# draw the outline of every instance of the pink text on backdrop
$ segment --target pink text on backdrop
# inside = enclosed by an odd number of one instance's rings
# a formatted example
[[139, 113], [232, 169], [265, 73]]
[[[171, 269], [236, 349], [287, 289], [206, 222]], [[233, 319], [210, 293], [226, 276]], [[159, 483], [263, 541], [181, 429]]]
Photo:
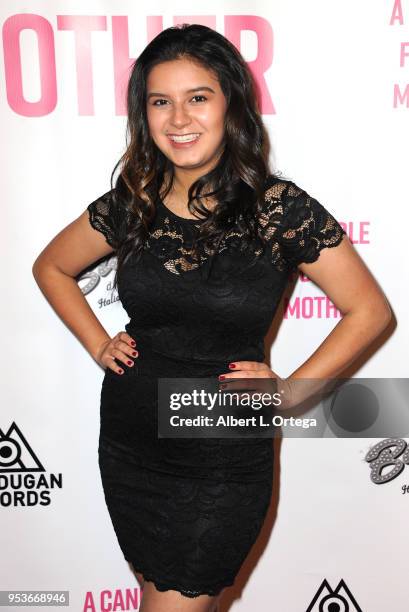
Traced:
[[284, 314], [284, 318], [307, 319], [316, 318], [320, 319], [325, 318], [341, 318], [341, 314], [340, 312], [327, 296], [307, 296], [305, 297], [297, 297], [291, 301], [287, 298], [283, 299]]
[[[8, 17], [3, 24], [3, 44], [7, 101], [11, 109], [20, 116], [37, 117], [50, 114], [57, 107], [58, 95], [54, 32], [52, 24], [43, 16], [29, 13], [20, 13]], [[106, 32], [108, 28], [106, 16], [96, 15], [57, 15], [57, 30], [71, 32], [74, 41], [79, 115], [94, 115], [92, 35], [95, 32]], [[273, 58], [273, 33], [270, 23], [262, 17], [254, 15], [225, 15], [224, 20], [224, 35], [241, 51], [241, 33], [247, 31], [255, 32], [257, 39], [257, 57], [247, 62], [257, 84], [259, 106], [263, 114], [275, 114], [275, 110], [264, 75], [271, 66]], [[129, 55], [129, 29], [127, 16], [111, 16], [111, 38], [106, 41], [112, 47], [113, 59], [113, 68], [112, 81], [114, 93], [115, 115], [126, 115], [126, 98], [125, 94], [131, 66], [135, 59]], [[38, 43], [38, 62], [40, 69], [40, 98], [36, 101], [31, 101], [24, 98], [20, 33], [25, 30], [32, 30], [36, 35]], [[140, 50], [163, 29], [163, 16], [147, 16], [146, 21], [147, 40], [141, 46]], [[216, 16], [178, 16], [173, 19], [174, 24], [185, 23], [202, 23], [216, 29]]]
[[341, 222], [340, 220], [340, 224], [346, 232], [352, 244], [370, 244], [369, 232], [370, 228], [370, 221], [348, 222]]
[[82, 609], [82, 612], [92, 612], [114, 610], [139, 610], [141, 599], [142, 599], [143, 589], [134, 587], [130, 588], [118, 588], [113, 591], [113, 590], [107, 588], [95, 594], [92, 590], [85, 593], [85, 597]]
[[[393, 103], [392, 101], [393, 108], [400, 108], [401, 106], [409, 108], [409, 85], [407, 84], [401, 87], [398, 83], [394, 83], [393, 92]], [[400, 0], [394, 0], [389, 24], [391, 26], [405, 26], [405, 18], [403, 10], [402, 1]], [[400, 43], [400, 60], [399, 64], [401, 68], [405, 67], [406, 60], [409, 58], [409, 42], [405, 41]]]

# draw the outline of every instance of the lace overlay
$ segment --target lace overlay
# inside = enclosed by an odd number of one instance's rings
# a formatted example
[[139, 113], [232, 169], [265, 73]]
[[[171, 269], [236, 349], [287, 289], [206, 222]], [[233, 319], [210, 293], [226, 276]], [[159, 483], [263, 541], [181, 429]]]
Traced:
[[312, 263], [318, 259], [320, 252], [323, 248], [337, 246], [346, 232], [331, 213], [305, 191], [290, 181], [279, 180], [268, 187], [265, 193], [266, 211], [262, 213], [260, 221], [264, 229], [264, 236], [271, 241], [271, 261], [279, 270], [283, 271], [287, 268], [293, 268], [302, 263]]
[[[242, 249], [242, 235], [233, 227], [221, 245], [210, 277], [202, 276], [201, 271], [206, 268], [211, 253], [204, 251], [200, 263], [192, 260], [190, 251], [201, 220], [179, 218], [160, 201], [141, 258], [129, 257], [118, 277], [118, 296], [130, 319], [124, 328], [136, 342], [139, 356], [131, 368], [118, 361], [126, 372], [121, 376], [107, 368], [101, 388], [99, 462], [106, 503], [119, 544], [126, 559], [160, 590], [176, 589], [188, 598], [202, 594], [215, 595], [232, 583], [259, 534], [270, 503], [273, 474], [273, 447], [271, 439], [217, 438], [157, 438], [157, 378], [190, 378], [215, 377], [229, 371], [228, 363], [236, 361], [265, 361], [264, 340], [276, 313], [292, 269], [301, 262], [314, 262], [323, 248], [339, 245], [345, 232], [336, 220], [323, 206], [292, 182], [271, 177], [266, 186], [265, 205], [260, 215], [259, 224], [268, 245], [263, 254], [258, 245], [250, 254]], [[108, 243], [116, 250], [126, 230], [127, 217], [110, 191], [88, 205], [90, 224], [105, 236]]]
[[235, 576], [260, 531], [266, 515], [272, 494], [272, 472], [264, 482], [245, 483], [189, 477], [177, 477], [130, 464], [129, 452], [101, 439], [99, 450], [99, 462], [108, 509], [125, 559], [131, 562], [136, 572], [142, 573], [144, 580], [153, 582], [159, 591], [176, 590], [185, 596], [193, 598], [204, 594], [215, 596], [224, 588], [233, 584]]
[[[262, 235], [268, 240], [271, 263], [281, 271], [295, 267], [301, 263], [311, 263], [317, 260], [322, 248], [337, 246], [346, 232], [330, 212], [315, 199], [291, 181], [271, 177], [267, 182], [265, 194], [265, 207], [258, 220], [262, 230]], [[160, 223], [155, 225], [150, 232], [144, 248], [158, 258], [169, 272], [179, 274], [198, 269], [210, 256], [211, 252], [206, 246], [198, 262], [191, 255], [193, 234], [198, 232], [202, 220], [185, 219], [176, 215], [161, 202], [157, 205]], [[115, 248], [118, 244], [119, 232], [123, 224], [125, 213], [118, 205], [114, 205], [111, 190], [87, 206], [92, 227], [104, 234], [108, 243]], [[232, 250], [240, 251], [242, 234], [234, 228], [227, 233], [219, 247], [218, 254]], [[263, 253], [261, 248], [252, 251], [255, 256], [259, 256]]]
[[[166, 269], [175, 274], [179, 274], [191, 270], [197, 269], [200, 265], [192, 256], [191, 245], [186, 234], [180, 226], [183, 222], [178, 226], [177, 222], [172, 223], [172, 219], [165, 215], [162, 227], [151, 232], [145, 244], [145, 248], [147, 249], [158, 258]], [[201, 255], [201, 263], [205, 260]], [[195, 229], [199, 226], [195, 224]]]
[[107, 243], [115, 249], [117, 249], [120, 239], [123, 238], [127, 222], [129, 218], [127, 212], [113, 196], [113, 190], [110, 190], [88, 205], [87, 207], [90, 223], [95, 230], [97, 230], [103, 234]]

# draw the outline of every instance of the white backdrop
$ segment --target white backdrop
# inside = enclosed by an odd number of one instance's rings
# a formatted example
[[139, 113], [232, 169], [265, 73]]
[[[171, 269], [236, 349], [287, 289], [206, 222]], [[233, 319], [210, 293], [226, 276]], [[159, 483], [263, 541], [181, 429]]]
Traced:
[[[335, 3], [296, 0], [199, 2], [151, 2], [149, 13], [132, 1], [72, 0], [25, 2], [5, 0], [0, 5], [4, 60], [1, 65], [3, 260], [4, 285], [1, 364], [3, 377], [0, 434], [1, 585], [2, 590], [70, 590], [70, 610], [137, 610], [137, 605], [125, 604], [130, 592], [137, 598], [138, 585], [121, 554], [104, 501], [97, 461], [100, 388], [103, 372], [56, 315], [36, 285], [31, 272], [34, 259], [50, 239], [109, 188], [110, 171], [125, 148], [125, 120], [122, 98], [128, 56], [133, 59], [160, 29], [182, 21], [206, 23], [232, 39], [264, 81], [263, 116], [272, 140], [272, 165], [308, 191], [342, 222], [355, 246], [380, 283], [393, 308], [399, 326], [352, 374], [361, 377], [408, 377], [408, 327], [406, 303], [408, 203], [407, 179], [409, 31], [409, 3], [367, 1]], [[223, 610], [295, 612], [337, 609], [317, 605], [344, 580], [346, 589], [338, 591], [349, 601], [351, 611], [378, 612], [409, 609], [406, 572], [409, 537], [407, 527], [409, 468], [387, 484], [377, 485], [370, 480], [365, 454], [379, 439], [275, 440], [276, 468], [271, 509], [262, 534], [232, 589], [223, 598]], [[323, 295], [308, 279], [299, 278], [289, 306], [301, 315], [287, 314], [271, 347], [272, 366], [282, 377], [291, 373], [318, 346], [339, 319], [308, 309], [314, 296]], [[115, 335], [129, 320], [111, 288], [114, 273], [96, 269], [98, 284], [86, 297], [108, 332]], [[18, 447], [23, 451], [20, 459], [9, 454]], [[325, 579], [328, 585], [311, 605]], [[115, 597], [125, 603], [114, 608]], [[9, 446], [18, 435], [19, 445]]]

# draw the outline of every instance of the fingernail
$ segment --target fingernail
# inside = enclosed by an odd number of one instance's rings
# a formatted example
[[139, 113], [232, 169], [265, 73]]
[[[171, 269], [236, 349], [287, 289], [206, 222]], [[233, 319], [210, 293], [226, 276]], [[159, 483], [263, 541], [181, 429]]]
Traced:
[[229, 366], [229, 368], [234, 368], [237, 366], [233, 363], [230, 363]]
[[131, 340], [130, 343], [132, 346], [136, 346], [136, 344], [134, 340]]
[[219, 380], [224, 380], [225, 378], [225, 376], [223, 375], [219, 375]]
[[128, 360], [127, 363], [130, 367], [133, 363], [132, 361]]
[[133, 356], [137, 356], [138, 354], [138, 352], [137, 351], [133, 351], [132, 354]]
[[124, 372], [124, 370], [120, 369], [119, 372], [121, 374], [125, 373]]

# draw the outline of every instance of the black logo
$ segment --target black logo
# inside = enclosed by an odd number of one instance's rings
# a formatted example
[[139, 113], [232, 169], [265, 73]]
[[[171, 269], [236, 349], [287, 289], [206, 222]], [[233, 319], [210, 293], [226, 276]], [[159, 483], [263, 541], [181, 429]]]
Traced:
[[345, 582], [342, 578], [334, 590], [333, 590], [326, 579], [324, 579], [312, 601], [306, 611], [307, 612], [362, 612], [362, 611]]
[[62, 488], [62, 474], [47, 474], [43, 465], [18, 426], [14, 421], [5, 434], [0, 428], [0, 506], [6, 507], [15, 506], [25, 506], [50, 505], [50, 490], [56, 488]]
[[5, 435], [0, 428], [0, 472], [24, 472], [45, 471], [45, 469], [25, 438], [17, 425], [13, 422], [10, 428]]

